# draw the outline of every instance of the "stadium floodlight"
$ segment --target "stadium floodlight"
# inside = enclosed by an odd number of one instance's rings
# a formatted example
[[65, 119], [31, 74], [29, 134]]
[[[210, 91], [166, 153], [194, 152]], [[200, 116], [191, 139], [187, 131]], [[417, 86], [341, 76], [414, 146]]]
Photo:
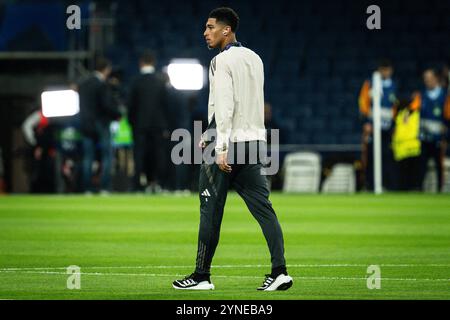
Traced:
[[169, 76], [171, 84], [175, 89], [180, 90], [200, 90], [203, 88], [204, 80], [204, 71], [202, 66], [197, 59], [173, 59], [167, 68], [167, 72]]
[[41, 94], [42, 110], [44, 117], [54, 117], [73, 116], [79, 112], [79, 96], [77, 91], [71, 90], [57, 90], [53, 91], [45, 91]]

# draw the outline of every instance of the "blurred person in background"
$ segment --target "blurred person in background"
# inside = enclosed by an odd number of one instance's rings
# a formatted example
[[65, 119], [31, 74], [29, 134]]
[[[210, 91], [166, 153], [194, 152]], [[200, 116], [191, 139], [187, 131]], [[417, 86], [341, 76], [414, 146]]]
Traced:
[[[393, 115], [394, 106], [397, 100], [397, 88], [395, 83], [392, 78], [394, 70], [392, 64], [389, 60], [382, 60], [379, 65], [377, 70], [381, 73], [382, 81], [381, 112], [382, 165], [382, 172], [383, 188], [390, 190], [396, 189], [396, 184], [393, 156], [391, 146]], [[373, 108], [372, 85], [371, 80], [367, 79], [364, 82], [359, 95], [359, 109], [363, 122], [362, 145], [362, 161], [365, 173], [366, 190], [374, 190], [374, 179], [373, 172], [374, 168], [373, 155], [373, 116], [372, 112]]]
[[[278, 130], [278, 139], [279, 139], [278, 143], [281, 145], [285, 143], [284, 131], [281, 126], [279, 122], [277, 121], [273, 115], [271, 102], [265, 101], [264, 108], [264, 124], [266, 129], [267, 135], [267, 140], [268, 152], [270, 151], [270, 147], [269, 147], [272, 143], [272, 137], [271, 130]], [[281, 189], [283, 183], [282, 174], [275, 174], [277, 175], [268, 176], [269, 188], [272, 189]]]
[[57, 163], [58, 167], [57, 184], [57, 193], [69, 193], [80, 192], [80, 185], [82, 157], [82, 137], [80, 131], [80, 125], [79, 114], [68, 117], [63, 121], [60, 122], [58, 128], [58, 152]]
[[442, 86], [446, 89], [449, 94], [450, 92], [450, 58], [447, 63], [443, 66], [442, 71]]
[[270, 130], [275, 129], [280, 130], [278, 131], [279, 137], [279, 144], [281, 144], [285, 143], [283, 133], [283, 131], [280, 125], [273, 116], [272, 110], [272, 106], [270, 102], [266, 101], [264, 105], [264, 123], [267, 133], [267, 144], [269, 145], [271, 142], [271, 137]]
[[[447, 91], [447, 95], [450, 96], [450, 58], [449, 58], [444, 66], [443, 71], [443, 77], [442, 75], [443, 81], [443, 86]], [[447, 130], [446, 139], [448, 141], [450, 141], [450, 130]]]
[[155, 66], [155, 58], [152, 52], [148, 51], [143, 53], [140, 59], [140, 75], [135, 78], [131, 85], [128, 103], [128, 113], [129, 121], [133, 131], [134, 147], [134, 191], [140, 192], [145, 190], [145, 185], [141, 179], [142, 174], [146, 174], [146, 179], [149, 190], [153, 193], [162, 191], [161, 185], [164, 181], [167, 169], [166, 159], [167, 159], [165, 147], [166, 140], [170, 138], [169, 127], [169, 117], [168, 94], [164, 77], [156, 73]]
[[5, 171], [4, 167], [3, 154], [1, 146], [0, 148], [0, 194], [1, 194], [5, 193], [6, 189], [6, 187], [4, 179], [4, 175]]
[[56, 142], [54, 128], [50, 124], [49, 119], [45, 117], [40, 109], [31, 113], [24, 121], [21, 128], [25, 139], [31, 148], [31, 162], [30, 167], [31, 171], [30, 182], [30, 191], [33, 193], [54, 193], [56, 189], [55, 170], [56, 146]]
[[420, 120], [420, 112], [415, 104], [411, 104], [411, 99], [401, 99], [396, 105], [394, 118], [392, 144], [393, 152], [397, 167], [398, 175], [398, 190], [405, 191], [421, 191], [420, 180], [420, 165], [421, 143], [419, 138]]
[[117, 103], [114, 98], [110, 87], [107, 81], [112, 69], [110, 61], [102, 57], [97, 59], [94, 73], [88, 78], [79, 84], [80, 110], [80, 127], [82, 135], [83, 162], [82, 165], [82, 188], [84, 192], [89, 193], [95, 191], [92, 185], [92, 166], [95, 159], [97, 147], [100, 148], [101, 171], [100, 176], [100, 189], [101, 193], [105, 194], [111, 191], [111, 175], [112, 159], [113, 155], [110, 128], [111, 121], [119, 119], [121, 115], [119, 111]]
[[437, 173], [437, 189], [440, 193], [443, 187], [444, 179], [443, 165], [446, 152], [446, 148], [447, 144], [446, 137], [448, 130], [450, 118], [450, 97], [442, 86], [441, 80], [437, 71], [433, 69], [426, 69], [423, 74], [423, 79], [425, 87], [423, 92], [413, 94], [413, 108], [420, 110], [420, 130], [421, 150], [422, 148], [420, 163], [421, 167], [420, 176], [420, 184], [422, 187], [424, 181], [428, 166], [429, 159], [433, 159]]
[[[168, 95], [168, 102], [170, 109], [170, 116], [169, 121], [170, 131], [181, 129], [187, 130], [192, 134], [192, 129], [193, 117], [192, 112], [197, 101], [195, 96], [189, 96], [182, 91], [175, 89], [172, 85], [169, 77], [167, 73], [162, 74], [166, 82], [166, 86]], [[181, 164], [175, 165], [170, 161], [165, 161], [169, 166], [174, 176], [173, 187], [176, 192], [181, 194], [184, 193], [190, 193], [189, 179], [190, 173], [190, 164]], [[190, 149], [192, 148], [191, 139], [184, 138], [182, 141], [184, 147], [183, 150]], [[171, 154], [172, 148], [181, 142], [177, 141], [173, 142], [171, 140], [167, 154]]]

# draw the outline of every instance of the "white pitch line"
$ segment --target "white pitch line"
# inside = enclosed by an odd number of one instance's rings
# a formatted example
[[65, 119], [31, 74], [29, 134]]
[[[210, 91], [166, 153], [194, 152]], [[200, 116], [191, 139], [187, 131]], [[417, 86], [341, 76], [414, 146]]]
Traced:
[[[94, 276], [133, 276], [156, 277], [183, 277], [186, 275], [178, 274], [165, 274], [143, 273], [112, 273], [90, 272], [81, 272], [76, 274]], [[309, 277], [293, 276], [294, 279], [303, 280], [355, 280], [359, 281], [366, 280], [368, 279], [364, 277]], [[450, 279], [441, 279], [419, 278], [384, 278], [384, 277], [380, 280], [385, 281], [411, 281], [418, 282], [422, 281], [429, 282], [450, 282]], [[23, 271], [11, 270], [7, 271], [3, 270], [0, 270], [0, 273], [11, 273], [34, 274], [42, 274], [63, 275], [67, 275], [67, 272], [45, 271]], [[257, 276], [250, 276], [228, 275], [216, 275], [212, 278], [229, 278], [252, 279], [260, 279], [263, 277]]]
[[[152, 269], [189, 269], [194, 267], [191, 265], [148, 265], [146, 266], [84, 266], [83, 269]], [[315, 268], [351, 267], [367, 267], [371, 264], [288, 264], [287, 268]], [[408, 267], [450, 267], [450, 264], [377, 264], [381, 267], [401, 267], [399, 268]], [[0, 268], [0, 271], [9, 271], [32, 270], [66, 270], [68, 267], [7, 267], [5, 268]], [[225, 268], [270, 268], [270, 265], [258, 265], [214, 265], [210, 268], [216, 269]]]

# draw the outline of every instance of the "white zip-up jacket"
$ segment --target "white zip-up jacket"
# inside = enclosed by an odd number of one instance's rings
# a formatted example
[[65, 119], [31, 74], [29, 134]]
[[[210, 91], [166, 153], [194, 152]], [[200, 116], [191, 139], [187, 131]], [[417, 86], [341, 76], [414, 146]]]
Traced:
[[209, 75], [210, 87], [208, 109], [208, 119], [211, 123], [214, 114], [215, 118], [217, 134], [215, 151], [220, 154], [228, 151], [229, 142], [236, 142], [255, 141], [260, 140], [265, 141], [264, 110], [264, 76], [263, 63], [259, 56], [250, 49], [240, 46], [231, 46], [230, 48], [220, 53], [212, 59], [209, 70]]

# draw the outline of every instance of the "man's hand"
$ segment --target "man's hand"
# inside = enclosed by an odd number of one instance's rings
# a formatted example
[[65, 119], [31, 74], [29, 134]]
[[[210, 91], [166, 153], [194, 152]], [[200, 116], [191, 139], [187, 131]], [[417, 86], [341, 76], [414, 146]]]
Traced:
[[368, 123], [365, 123], [363, 126], [363, 132], [365, 135], [369, 135], [372, 134], [373, 131], [372, 124]]
[[202, 139], [204, 138], [201, 138], [198, 144], [198, 147], [202, 149], [206, 147], [206, 144], [204, 140]]
[[369, 138], [373, 130], [372, 125], [373, 124], [367, 123], [363, 125], [363, 129], [362, 138], [363, 144], [367, 144], [369, 142]]
[[34, 149], [34, 156], [35, 160], [41, 160], [42, 158], [43, 153], [43, 149], [40, 147], [38, 147]]
[[230, 173], [232, 170], [231, 166], [227, 163], [227, 152], [219, 154], [216, 155], [216, 162], [219, 167], [219, 169], [227, 173]]

